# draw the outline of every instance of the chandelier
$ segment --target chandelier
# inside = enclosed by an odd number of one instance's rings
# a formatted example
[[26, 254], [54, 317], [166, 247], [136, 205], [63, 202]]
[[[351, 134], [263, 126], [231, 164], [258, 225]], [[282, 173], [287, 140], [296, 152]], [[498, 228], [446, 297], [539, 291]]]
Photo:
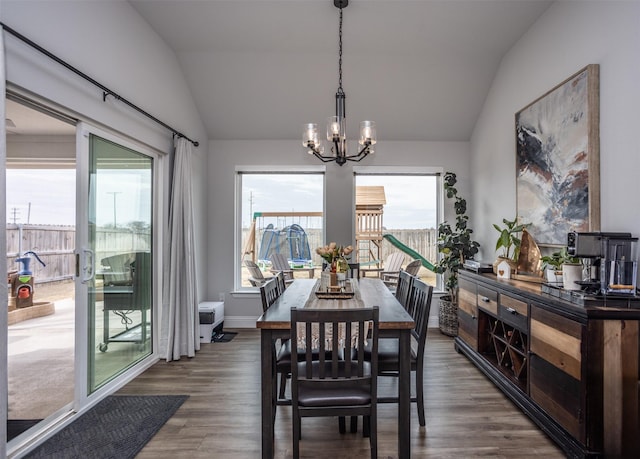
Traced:
[[345, 95], [342, 85], [342, 36], [343, 10], [348, 4], [348, 0], [334, 0], [334, 5], [340, 9], [339, 24], [339, 57], [338, 61], [339, 77], [338, 89], [335, 96], [336, 104], [336, 114], [327, 119], [327, 140], [331, 145], [331, 155], [324, 155], [324, 145], [319, 136], [317, 123], [304, 124], [303, 145], [309, 154], [312, 154], [323, 162], [335, 161], [338, 165], [342, 166], [348, 161], [359, 161], [375, 151], [372, 147], [376, 144], [376, 126], [374, 121], [364, 121], [360, 122], [359, 150], [357, 154], [349, 155], [347, 149], [346, 128]]

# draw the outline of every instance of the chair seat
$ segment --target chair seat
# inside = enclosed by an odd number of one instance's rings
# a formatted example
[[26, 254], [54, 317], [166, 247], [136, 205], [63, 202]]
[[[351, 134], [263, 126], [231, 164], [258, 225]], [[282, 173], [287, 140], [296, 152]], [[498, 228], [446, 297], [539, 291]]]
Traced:
[[369, 405], [371, 402], [371, 392], [369, 388], [356, 388], [331, 390], [300, 387], [298, 399], [300, 405], [306, 407], [346, 406], [352, 406]]
[[[303, 375], [306, 373], [306, 363], [302, 362], [298, 363], [298, 369], [300, 377], [298, 400], [301, 406], [312, 407], [337, 406], [346, 406], [367, 405], [371, 403], [371, 389], [369, 385], [345, 387], [341, 379], [346, 375], [347, 361], [340, 361], [338, 367], [338, 378], [334, 379], [330, 378], [332, 366], [331, 362], [324, 362], [324, 368], [327, 378], [323, 380], [318, 379], [322, 367], [321, 362], [315, 360], [312, 364], [312, 370], [313, 380], [305, 380]], [[371, 366], [369, 362], [364, 362], [363, 371], [363, 377], [367, 377], [371, 375]], [[358, 366], [357, 362], [350, 362], [351, 375], [356, 375], [358, 370]], [[332, 382], [336, 382], [336, 388], [331, 388]]]
[[[380, 338], [378, 345], [378, 366], [379, 372], [397, 371], [399, 367], [399, 340], [396, 338]], [[411, 350], [411, 367], [414, 371], [417, 360], [417, 355], [413, 347]], [[370, 345], [365, 345], [365, 359], [369, 360], [371, 354]]]

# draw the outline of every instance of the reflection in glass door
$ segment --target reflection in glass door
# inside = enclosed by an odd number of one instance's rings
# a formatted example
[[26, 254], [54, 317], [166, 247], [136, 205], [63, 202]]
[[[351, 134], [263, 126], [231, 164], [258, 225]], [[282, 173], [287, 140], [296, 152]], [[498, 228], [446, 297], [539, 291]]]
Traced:
[[88, 388], [91, 393], [151, 353], [152, 293], [152, 247], [153, 159], [140, 153], [95, 135], [91, 133], [89, 140], [88, 253], [93, 271], [86, 275], [89, 325], [89, 348]]

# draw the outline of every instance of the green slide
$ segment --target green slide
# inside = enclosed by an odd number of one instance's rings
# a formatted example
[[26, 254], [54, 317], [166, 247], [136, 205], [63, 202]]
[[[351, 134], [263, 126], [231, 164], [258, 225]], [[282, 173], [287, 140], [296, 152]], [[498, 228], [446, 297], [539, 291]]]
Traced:
[[390, 242], [393, 245], [403, 252], [416, 259], [420, 260], [423, 266], [430, 271], [435, 272], [435, 266], [414, 250], [407, 246], [401, 242], [391, 234], [383, 234], [383, 238]]

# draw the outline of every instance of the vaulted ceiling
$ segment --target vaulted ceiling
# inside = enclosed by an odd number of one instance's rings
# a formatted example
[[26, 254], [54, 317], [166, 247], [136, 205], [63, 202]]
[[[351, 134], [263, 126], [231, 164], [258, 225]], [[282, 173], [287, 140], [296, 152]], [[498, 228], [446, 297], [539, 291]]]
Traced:
[[[377, 121], [379, 140], [468, 141], [502, 57], [553, 2], [544, 0], [352, 0], [344, 10], [343, 41], [343, 85], [346, 95], [346, 111], [350, 135], [355, 136], [360, 120]], [[335, 112], [334, 95], [338, 85], [338, 31], [339, 11], [330, 0], [128, 0], [176, 54], [210, 139], [289, 139], [301, 137], [303, 122], [317, 122], [323, 130], [326, 118]]]

